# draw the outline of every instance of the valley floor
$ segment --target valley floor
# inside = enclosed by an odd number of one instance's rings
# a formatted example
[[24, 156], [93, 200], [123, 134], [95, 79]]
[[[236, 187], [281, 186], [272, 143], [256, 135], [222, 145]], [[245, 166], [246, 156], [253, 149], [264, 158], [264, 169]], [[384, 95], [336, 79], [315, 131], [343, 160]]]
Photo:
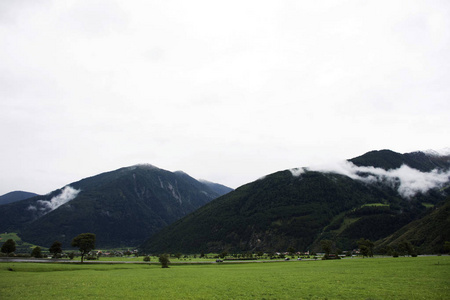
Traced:
[[216, 264], [172, 264], [170, 268], [164, 270], [158, 264], [108, 264], [21, 263], [17, 261], [0, 262], [0, 294], [3, 299], [47, 299], [51, 298], [70, 299], [142, 299], [146, 298], [161, 299], [447, 299], [450, 294], [450, 256], [445, 256], [413, 257], [366, 259], [347, 259], [331, 261], [297, 261], [266, 263]]

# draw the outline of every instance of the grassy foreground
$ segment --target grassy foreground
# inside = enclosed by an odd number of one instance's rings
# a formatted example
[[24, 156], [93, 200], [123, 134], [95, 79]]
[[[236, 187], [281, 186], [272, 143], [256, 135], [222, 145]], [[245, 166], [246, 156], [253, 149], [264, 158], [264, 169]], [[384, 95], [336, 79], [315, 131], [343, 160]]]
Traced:
[[134, 264], [96, 264], [18, 263], [6, 262], [0, 263], [0, 294], [2, 299], [124, 299], [145, 299], [149, 298], [158, 299], [448, 299], [450, 295], [450, 256], [435, 257], [356, 259], [348, 259], [332, 261], [299, 261], [264, 263], [194, 265], [173, 265], [168, 269], [163, 269], [158, 265]]

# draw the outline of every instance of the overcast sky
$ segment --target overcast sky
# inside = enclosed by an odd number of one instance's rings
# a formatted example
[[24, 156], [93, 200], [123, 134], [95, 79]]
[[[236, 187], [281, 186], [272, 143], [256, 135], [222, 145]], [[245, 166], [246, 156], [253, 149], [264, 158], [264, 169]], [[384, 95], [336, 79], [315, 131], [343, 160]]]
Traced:
[[148, 163], [170, 171], [182, 170], [194, 177], [221, 183], [234, 188], [276, 171], [358, 156], [371, 150], [388, 149], [400, 152], [450, 147], [450, 1], [392, 1], [194, 1], [133, 1], [89, 0], [81, 1], [21, 0], [0, 0], [0, 195], [15, 190], [23, 190], [43, 194], [89, 176], [140, 163]]

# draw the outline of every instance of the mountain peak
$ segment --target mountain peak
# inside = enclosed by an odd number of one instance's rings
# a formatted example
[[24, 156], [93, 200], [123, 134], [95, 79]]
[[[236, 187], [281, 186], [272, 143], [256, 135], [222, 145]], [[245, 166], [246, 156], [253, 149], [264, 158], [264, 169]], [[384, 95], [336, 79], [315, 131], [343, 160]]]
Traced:
[[159, 168], [151, 164], [147, 163], [140, 163], [142, 164], [137, 164], [129, 167], [126, 169], [128, 169], [132, 170], [137, 168], [146, 169], [159, 169]]
[[390, 150], [371, 151], [337, 165], [329, 164], [319, 168], [314, 167], [286, 170], [267, 175], [261, 179], [247, 184], [209, 203], [150, 237], [140, 248], [145, 252], [186, 252], [190, 253], [232, 251], [240, 252], [253, 251], [285, 251], [290, 247], [303, 251], [309, 250], [320, 251], [320, 239], [332, 239], [340, 249], [352, 249], [357, 247], [357, 240], [363, 237], [375, 241], [393, 234], [403, 226], [419, 218], [430, 211], [427, 207], [440, 205], [446, 196], [442, 189], [450, 185], [450, 163], [447, 158], [427, 156], [424, 152], [417, 152], [401, 154]]
[[135, 246], [141, 243], [147, 238], [162, 228], [227, 192], [219, 188], [213, 188], [201, 183], [184, 173], [176, 173], [161, 169], [149, 164], [139, 164], [99, 174], [70, 184], [63, 189], [57, 190], [45, 195], [10, 204], [0, 210], [0, 231], [11, 231], [20, 230], [22, 238], [33, 243], [45, 245], [57, 240], [66, 244], [70, 244], [70, 239], [82, 232], [94, 232], [98, 238], [97, 243], [99, 247]]
[[12, 191], [14, 192], [10, 192], [1, 196], [0, 197], [0, 205], [5, 204], [11, 203], [19, 201], [36, 196], [38, 195], [36, 194], [31, 192], [21, 191]]
[[436, 150], [430, 149], [423, 151], [426, 154], [430, 156], [450, 156], [450, 147], [447, 147], [442, 149]]

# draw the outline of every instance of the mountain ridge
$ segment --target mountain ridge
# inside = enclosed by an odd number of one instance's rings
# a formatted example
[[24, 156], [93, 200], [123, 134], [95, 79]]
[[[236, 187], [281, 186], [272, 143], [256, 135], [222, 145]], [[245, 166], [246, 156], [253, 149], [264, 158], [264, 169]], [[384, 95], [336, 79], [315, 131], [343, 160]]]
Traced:
[[[46, 245], [58, 240], [69, 246], [71, 238], [83, 232], [92, 232], [97, 234], [97, 246], [102, 247], [135, 246], [160, 229], [222, 194], [191, 177], [185, 173], [174, 173], [149, 165], [137, 165], [118, 169], [82, 179], [72, 183], [61, 189], [56, 190], [44, 196], [38, 196], [15, 203], [3, 206], [0, 212], [0, 231], [18, 231], [22, 239], [38, 244]], [[73, 197], [70, 201], [67, 197]]]
[[[427, 209], [422, 203], [427, 202], [437, 204], [446, 197], [439, 190], [428, 189], [419, 182], [411, 182], [403, 178], [394, 179], [398, 174], [390, 170], [405, 172], [419, 172], [428, 179], [438, 173], [431, 171], [435, 165], [448, 172], [450, 165], [450, 159], [446, 157], [430, 157], [423, 153], [413, 153], [401, 154], [388, 150], [368, 152], [364, 155], [348, 160], [357, 166], [355, 170], [357, 180], [334, 171], [320, 172], [306, 168], [275, 172], [238, 188], [234, 191], [216, 199], [162, 230], [147, 240], [140, 248], [148, 252], [208, 252], [285, 251], [289, 246], [301, 251], [311, 250], [320, 251], [320, 239], [331, 239], [335, 246], [342, 249], [352, 249], [357, 246], [356, 241], [362, 237], [376, 240], [391, 234], [411, 222], [427, 214]], [[409, 183], [412, 187], [410, 192], [415, 194], [408, 199], [400, 194], [400, 188], [405, 188]], [[444, 173], [445, 184], [449, 184], [448, 173]], [[373, 177], [377, 176], [378, 180], [374, 182]], [[375, 176], [369, 172], [378, 172]], [[362, 165], [371, 168], [360, 168]]]
[[0, 196], [0, 205], [12, 203], [19, 201], [36, 196], [39, 194], [23, 191], [13, 191], [11, 192], [10, 192]]

